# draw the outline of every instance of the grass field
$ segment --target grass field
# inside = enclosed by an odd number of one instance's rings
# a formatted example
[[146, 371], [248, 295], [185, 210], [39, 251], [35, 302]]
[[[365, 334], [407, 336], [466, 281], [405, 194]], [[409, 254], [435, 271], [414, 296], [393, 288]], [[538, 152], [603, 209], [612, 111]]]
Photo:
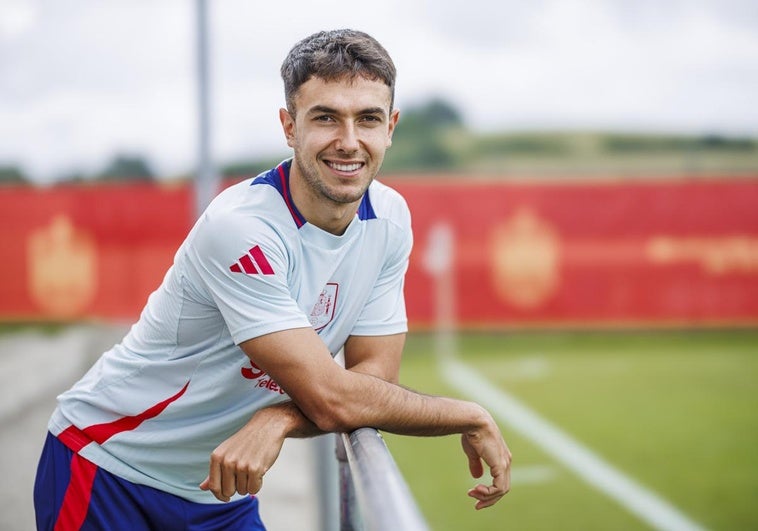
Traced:
[[[460, 335], [457, 342], [458, 359], [590, 450], [621, 473], [650, 490], [703, 528], [718, 530], [758, 530], [758, 330], [655, 332], [564, 332]], [[566, 465], [543, 451], [539, 442], [524, 436], [506, 421], [500, 422], [514, 456], [512, 491], [494, 508], [476, 512], [466, 492], [473, 484], [457, 437], [421, 439], [388, 435], [384, 436], [432, 530], [650, 530], [650, 526], [602, 491], [590, 485]], [[410, 335], [400, 379], [404, 385], [433, 394], [460, 395], [442, 375], [434, 350], [433, 335]], [[477, 388], [465, 391], [476, 396]]]

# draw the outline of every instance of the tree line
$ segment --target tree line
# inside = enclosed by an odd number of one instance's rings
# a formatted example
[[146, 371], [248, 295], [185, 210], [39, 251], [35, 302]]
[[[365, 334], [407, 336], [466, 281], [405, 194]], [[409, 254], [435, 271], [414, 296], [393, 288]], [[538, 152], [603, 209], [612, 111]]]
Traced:
[[[632, 159], [647, 161], [648, 169], [679, 170], [738, 171], [758, 173], [758, 139], [749, 137], [731, 137], [715, 134], [693, 135], [672, 135], [633, 133], [563, 131], [480, 133], [472, 131], [466, 126], [462, 113], [450, 102], [441, 98], [431, 98], [404, 111], [394, 134], [393, 145], [386, 155], [383, 167], [383, 174], [401, 174], [425, 172], [454, 172], [458, 174], [486, 171], [505, 174], [509, 171], [581, 171], [638, 168], [628, 162]], [[61, 183], [137, 181], [150, 182], [158, 179], [148, 158], [138, 153], [116, 153], [101, 170], [88, 174], [80, 172], [60, 176], [56, 181]], [[229, 162], [220, 165], [219, 172], [223, 177], [237, 178], [255, 175], [275, 165], [283, 157], [275, 156]], [[0, 184], [23, 184], [33, 182], [19, 166], [0, 163]]]

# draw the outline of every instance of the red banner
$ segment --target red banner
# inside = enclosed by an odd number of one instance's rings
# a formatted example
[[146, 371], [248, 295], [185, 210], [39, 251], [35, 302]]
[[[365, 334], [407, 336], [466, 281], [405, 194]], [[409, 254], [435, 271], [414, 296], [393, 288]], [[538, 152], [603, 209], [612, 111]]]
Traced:
[[641, 325], [758, 324], [758, 180], [678, 180], [660, 182], [586, 182], [535, 184], [457, 181], [397, 183], [413, 210], [416, 242], [407, 284], [409, 314], [417, 326], [431, 325], [435, 319], [433, 278], [425, 271], [423, 258], [433, 224], [448, 223], [454, 233], [454, 315], [465, 325], [503, 326], [542, 325]]
[[148, 296], [159, 284], [192, 222], [190, 189], [186, 187], [161, 187], [149, 184], [111, 184], [94, 186], [63, 186], [47, 189], [20, 187], [0, 188], [0, 310], [0, 320], [65, 320], [85, 317], [124, 318], [131, 319], [138, 315]]
[[[599, 181], [532, 183], [427, 178], [386, 180], [406, 197], [413, 215], [415, 246], [406, 284], [408, 315], [414, 328], [431, 327], [438, 317], [437, 302], [442, 292], [451, 315], [464, 326], [503, 327], [535, 326], [702, 325], [758, 324], [758, 179], [680, 179], [664, 181]], [[192, 198], [189, 186], [164, 187], [145, 184], [96, 185], [46, 188], [0, 187], [0, 320], [65, 320], [85, 317], [134, 319], [152, 290], [156, 288], [192, 223]], [[429, 235], [443, 229], [452, 234], [450, 269], [445, 274], [445, 261]]]

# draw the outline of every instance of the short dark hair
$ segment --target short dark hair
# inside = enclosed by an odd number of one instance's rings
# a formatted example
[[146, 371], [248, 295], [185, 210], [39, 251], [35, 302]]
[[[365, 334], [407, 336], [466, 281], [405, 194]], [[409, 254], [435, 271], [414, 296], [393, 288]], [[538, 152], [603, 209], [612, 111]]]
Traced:
[[367, 79], [382, 81], [391, 89], [390, 111], [394, 103], [394, 94], [396, 71], [394, 64], [385, 48], [371, 36], [363, 32], [347, 29], [318, 32], [298, 42], [291, 50], [281, 66], [281, 74], [284, 84], [286, 103], [290, 112], [295, 112], [294, 99], [300, 87], [313, 76], [328, 81], [334, 81], [345, 77], [353, 79], [359, 76]]

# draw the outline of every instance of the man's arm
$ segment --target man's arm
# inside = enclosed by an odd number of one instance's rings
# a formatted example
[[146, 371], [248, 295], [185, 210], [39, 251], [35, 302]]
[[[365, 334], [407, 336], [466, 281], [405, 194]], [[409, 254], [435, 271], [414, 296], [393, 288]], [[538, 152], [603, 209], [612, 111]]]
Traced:
[[[391, 383], [398, 383], [400, 364], [405, 341], [405, 334], [388, 336], [351, 336], [345, 346], [345, 354], [346, 368], [355, 371], [379, 377]], [[473, 436], [475, 440], [479, 435], [472, 433], [464, 433], [461, 437], [462, 447], [469, 460], [469, 468], [473, 478], [480, 478], [483, 474], [482, 458], [477, 452], [476, 445], [481, 445], [478, 440], [471, 441], [468, 437]], [[476, 507], [480, 509], [495, 503], [502, 495], [492, 495], [491, 488], [481, 484], [469, 490], [468, 495], [478, 500]], [[507, 457], [510, 464], [511, 455], [506, 446]], [[508, 485], [510, 472], [509, 467], [506, 471]]]
[[244, 342], [241, 347], [257, 366], [268, 373], [288, 394], [306, 416], [324, 432], [349, 432], [359, 427], [370, 426], [400, 434], [415, 435], [444, 435], [481, 427], [489, 422], [489, 414], [476, 404], [448, 398], [426, 396], [400, 387], [375, 376], [352, 370], [346, 370], [334, 363], [326, 347], [311, 328], [299, 328], [269, 334]]
[[[284, 439], [312, 437], [326, 433], [309, 420], [293, 402], [289, 401], [264, 408], [257, 412], [240, 430], [220, 444], [211, 456], [211, 473], [201, 484], [202, 490], [211, 490], [221, 501], [228, 501], [234, 493], [256, 493], [262, 486], [263, 477], [278, 457]], [[405, 333], [386, 336], [354, 336], [349, 338], [344, 346], [345, 364], [348, 369], [372, 375], [396, 383], [398, 379], [400, 362], [405, 341]], [[247, 470], [240, 470], [244, 465]]]
[[[300, 328], [269, 334], [244, 342], [241, 347], [257, 366], [266, 371], [289, 395], [296, 406], [289, 413], [299, 409], [311, 423], [310, 428], [330, 432], [349, 432], [359, 427], [370, 426], [395, 433], [411, 435], [443, 435], [457, 433], [463, 434], [463, 448], [469, 459], [470, 471], [478, 478], [483, 472], [482, 459], [490, 469], [494, 484], [490, 486], [479, 485], [468, 494], [478, 499], [477, 508], [492, 505], [508, 491], [510, 454], [492, 417], [477, 404], [443, 397], [429, 397], [400, 387], [372, 374], [378, 370], [383, 376], [396, 381], [401, 343], [396, 360], [386, 364], [377, 360], [375, 350], [366, 346], [366, 339], [352, 338], [346, 345], [346, 360], [351, 370], [346, 370], [335, 364], [325, 346], [311, 328]], [[234, 492], [252, 492], [249, 487], [260, 486], [261, 477], [247, 479], [250, 474], [260, 474], [222, 444], [211, 458], [210, 479], [202, 484], [220, 499], [226, 499]], [[284, 434], [304, 427], [297, 414], [287, 415], [280, 419], [266, 419]], [[280, 442], [276, 447], [272, 464], [281, 446]], [[265, 410], [261, 410], [262, 415], [271, 415]]]
[[378, 336], [350, 336], [344, 346], [345, 367], [349, 370], [377, 377], [394, 384], [398, 384], [401, 360], [405, 343], [406, 333]]

